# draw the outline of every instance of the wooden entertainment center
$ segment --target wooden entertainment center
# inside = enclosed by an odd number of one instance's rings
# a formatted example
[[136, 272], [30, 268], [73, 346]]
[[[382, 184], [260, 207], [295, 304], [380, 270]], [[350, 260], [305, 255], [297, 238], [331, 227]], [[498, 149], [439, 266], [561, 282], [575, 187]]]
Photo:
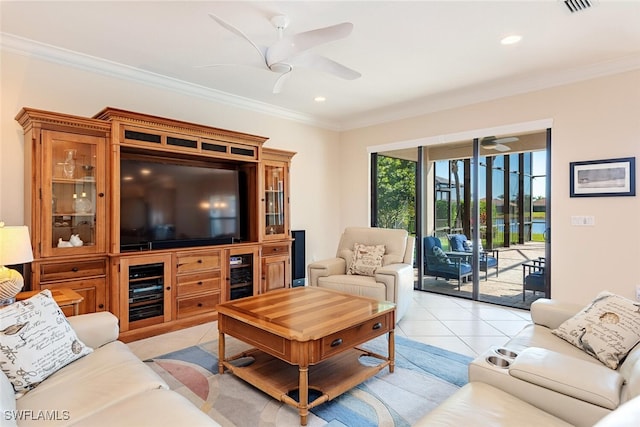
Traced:
[[[107, 107], [91, 118], [81, 117], [23, 107], [16, 118], [25, 132], [25, 222], [30, 228], [34, 257], [31, 270], [32, 290], [68, 288], [83, 296], [78, 313], [109, 310], [120, 320], [120, 340], [129, 341], [217, 319], [216, 305], [221, 302], [291, 286], [291, 238], [289, 214], [289, 170], [293, 152], [262, 147], [268, 138]], [[126, 244], [121, 226], [131, 222], [130, 211], [121, 211], [122, 185], [137, 189], [128, 182], [136, 177], [121, 174], [121, 163], [125, 158], [209, 169], [229, 170], [237, 180], [237, 193], [222, 199], [212, 196], [195, 206], [176, 205], [170, 208], [183, 214], [191, 209], [203, 210], [211, 236], [205, 239], [177, 238]], [[133, 200], [143, 216], [162, 222], [162, 214], [154, 211], [148, 200], [128, 194], [127, 205]], [[169, 220], [156, 234], [175, 232]], [[185, 230], [194, 225], [187, 214]], [[238, 203], [229, 209], [227, 201]], [[231, 213], [222, 216], [216, 209]]]

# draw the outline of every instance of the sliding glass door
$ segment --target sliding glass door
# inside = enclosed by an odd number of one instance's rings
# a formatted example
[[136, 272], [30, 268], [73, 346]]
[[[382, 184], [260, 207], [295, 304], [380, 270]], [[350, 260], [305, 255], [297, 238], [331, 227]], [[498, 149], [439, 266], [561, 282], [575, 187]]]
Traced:
[[[527, 308], [536, 298], [550, 294], [549, 273], [549, 248], [545, 238], [549, 234], [548, 199], [548, 157], [550, 130], [515, 136], [492, 137], [374, 153], [372, 157], [372, 226], [407, 229], [416, 239], [416, 289], [511, 306]], [[524, 286], [531, 271], [541, 273], [545, 281], [541, 288]], [[526, 264], [536, 265], [538, 269], [527, 269]]]

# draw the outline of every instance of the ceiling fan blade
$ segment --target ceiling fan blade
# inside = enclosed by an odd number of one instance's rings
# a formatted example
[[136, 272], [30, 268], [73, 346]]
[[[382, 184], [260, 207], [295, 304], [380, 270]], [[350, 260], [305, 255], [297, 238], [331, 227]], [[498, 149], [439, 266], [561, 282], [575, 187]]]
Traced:
[[360, 73], [343, 65], [323, 56], [308, 52], [306, 52], [296, 57], [291, 61], [289, 61], [292, 66], [299, 66], [322, 71], [326, 72], [347, 80], [353, 80], [362, 77]]
[[498, 138], [493, 141], [498, 144], [503, 144], [508, 143], [515, 142], [519, 140], [519, 138], [515, 137], [505, 137], [501, 138]]
[[353, 24], [347, 22], [331, 26], [299, 33], [295, 35], [283, 38], [267, 49], [266, 56], [266, 61], [268, 65], [284, 61], [312, 48], [329, 42], [347, 37], [353, 31]]
[[500, 144], [497, 144], [493, 147], [486, 147], [488, 148], [492, 148], [498, 151], [503, 152], [509, 151], [510, 149], [508, 146]]
[[292, 70], [289, 70], [279, 76], [274, 85], [273, 90], [272, 92], [275, 94], [279, 94], [282, 90], [283, 84], [287, 81], [290, 76]]
[[266, 53], [267, 49], [261, 47], [256, 44], [245, 34], [239, 29], [227, 22], [215, 15], [211, 13], [207, 14], [220, 25], [224, 28], [233, 33], [241, 37], [251, 44], [259, 53], [266, 65]]

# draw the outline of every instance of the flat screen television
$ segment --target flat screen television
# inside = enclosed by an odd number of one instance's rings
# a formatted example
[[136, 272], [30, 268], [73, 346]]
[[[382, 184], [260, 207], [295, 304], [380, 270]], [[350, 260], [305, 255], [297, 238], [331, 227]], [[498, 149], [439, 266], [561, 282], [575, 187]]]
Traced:
[[175, 159], [122, 154], [120, 168], [120, 239], [122, 251], [159, 249], [223, 244], [242, 241], [247, 228], [245, 214], [247, 210], [246, 177], [244, 172], [228, 165], [185, 162]]

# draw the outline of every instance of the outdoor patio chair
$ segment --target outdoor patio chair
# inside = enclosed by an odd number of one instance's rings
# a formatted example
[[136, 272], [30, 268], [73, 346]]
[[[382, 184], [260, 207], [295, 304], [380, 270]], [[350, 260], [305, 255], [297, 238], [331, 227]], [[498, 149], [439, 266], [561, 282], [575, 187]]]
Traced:
[[[480, 265], [480, 271], [485, 272], [485, 280], [488, 280], [488, 269], [496, 268], [496, 277], [498, 277], [499, 265], [499, 251], [493, 249], [491, 250], [487, 250], [483, 249], [481, 243], [479, 247]], [[448, 238], [451, 252], [463, 252], [470, 253], [473, 251], [472, 246], [472, 241], [468, 240], [467, 236], [463, 234], [449, 234]]]
[[441, 277], [447, 279], [457, 279], [458, 283], [458, 291], [462, 282], [470, 278], [472, 274], [472, 269], [471, 264], [465, 262], [466, 257], [458, 257], [454, 255], [447, 255], [442, 249], [440, 239], [432, 236], [428, 236], [423, 239], [424, 259], [424, 274], [436, 278]]
[[523, 270], [523, 303], [525, 300], [525, 295], [527, 290], [533, 291], [534, 295], [537, 291], [545, 293], [545, 257], [540, 257], [534, 260], [530, 263], [526, 263], [522, 264]]

